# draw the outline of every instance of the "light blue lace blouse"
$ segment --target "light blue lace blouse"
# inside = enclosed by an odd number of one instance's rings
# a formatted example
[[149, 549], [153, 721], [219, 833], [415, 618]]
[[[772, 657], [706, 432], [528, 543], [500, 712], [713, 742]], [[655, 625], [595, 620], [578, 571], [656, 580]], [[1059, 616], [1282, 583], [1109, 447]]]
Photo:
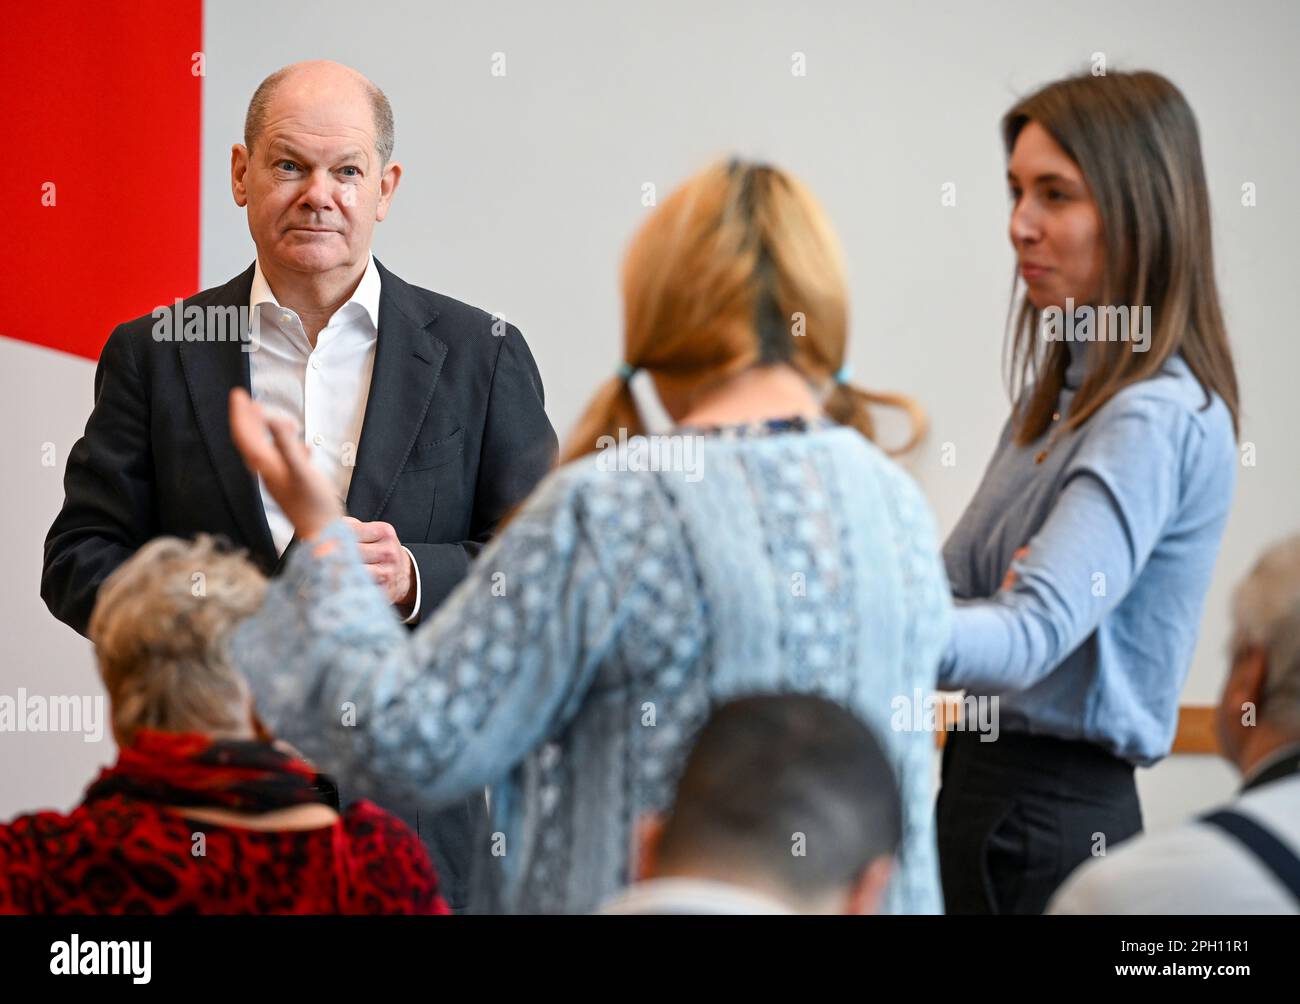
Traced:
[[950, 629], [950, 599], [930, 509], [912, 479], [856, 431], [820, 421], [807, 427], [729, 427], [694, 438], [693, 470], [636, 470], [635, 441], [565, 466], [546, 478], [514, 521], [476, 559], [467, 578], [429, 621], [409, 633], [363, 567], [350, 530], [339, 520], [321, 534], [339, 545], [323, 558], [300, 546], [270, 586], [263, 607], [232, 634], [231, 654], [250, 680], [261, 714], [283, 736], [337, 777], [346, 797], [439, 804], [491, 785], [490, 833], [483, 833], [472, 907], [493, 912], [589, 912], [627, 882], [637, 815], [669, 807], [683, 755], [714, 704], [754, 692], [816, 692], [847, 704], [875, 728], [898, 773], [904, 804], [904, 843], [886, 905], [893, 912], [939, 912], [941, 907], [932, 821], [933, 734], [890, 729], [893, 699], [931, 690]]

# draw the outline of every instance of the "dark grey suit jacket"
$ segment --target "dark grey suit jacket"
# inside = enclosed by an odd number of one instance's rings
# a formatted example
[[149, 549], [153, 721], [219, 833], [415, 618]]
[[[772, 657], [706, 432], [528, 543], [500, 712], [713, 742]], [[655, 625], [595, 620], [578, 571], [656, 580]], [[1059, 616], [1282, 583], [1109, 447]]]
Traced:
[[[218, 328], [221, 313], [248, 305], [254, 272], [252, 265], [242, 276], [186, 299], [171, 328], [180, 340], [159, 340], [151, 314], [116, 327], [101, 354], [94, 382], [95, 402], [83, 436], [69, 454], [65, 477], [65, 501], [46, 538], [41, 594], [55, 616], [85, 635], [100, 584], [144, 543], [159, 535], [219, 534], [245, 549], [265, 572], [273, 575], [280, 567], [255, 476], [246, 468], [229, 435], [228, 396], [234, 386], [251, 386], [247, 331]], [[555, 462], [557, 439], [543, 408], [543, 389], [537, 367], [519, 330], [474, 307], [406, 283], [377, 263], [381, 284], [376, 356], [346, 510], [361, 521], [388, 521], [417, 563], [421, 580], [420, 618], [427, 617], [465, 575], [470, 561], [489, 539], [501, 518], [527, 495]], [[443, 894], [454, 909], [466, 908], [472, 856], [482, 851], [471, 844], [485, 810], [482, 796], [449, 806], [386, 805], [418, 830], [438, 869]], [[184, 340], [186, 308], [219, 308], [191, 330], [197, 340]], [[342, 777], [342, 799], [348, 802], [347, 779]]]
[[[422, 595], [419, 615], [426, 618], [465, 575], [470, 560], [488, 540], [500, 519], [528, 494], [554, 463], [557, 437], [545, 413], [541, 378], [520, 331], [478, 308], [404, 282], [377, 262], [381, 288], [375, 364], [346, 509], [359, 520], [389, 522], [419, 567]], [[95, 378], [95, 403], [83, 436], [70, 452], [65, 475], [65, 501], [46, 538], [41, 594], [55, 616], [85, 635], [99, 584], [143, 543], [159, 535], [221, 534], [246, 549], [268, 575], [280, 567], [256, 479], [244, 466], [229, 433], [228, 394], [234, 386], [250, 387], [250, 355], [239, 340], [158, 340], [152, 314], [116, 327], [102, 352]], [[186, 299], [182, 307], [247, 307], [254, 271], [252, 265], [242, 276]], [[214, 338], [220, 333], [209, 323], [201, 332]], [[184, 325], [171, 325], [178, 339]]]

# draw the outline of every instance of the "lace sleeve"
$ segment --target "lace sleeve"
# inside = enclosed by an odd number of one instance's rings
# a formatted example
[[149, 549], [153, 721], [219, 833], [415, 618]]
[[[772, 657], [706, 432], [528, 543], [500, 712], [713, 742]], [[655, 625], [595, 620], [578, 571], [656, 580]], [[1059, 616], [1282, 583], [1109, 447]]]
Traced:
[[478, 556], [465, 580], [431, 619], [409, 634], [363, 565], [351, 530], [340, 519], [325, 530], [316, 545], [297, 548], [257, 614], [240, 625], [232, 637], [231, 654], [248, 677], [261, 713], [281, 735], [326, 769], [338, 772], [363, 793], [416, 795], [432, 801], [452, 799], [495, 781], [568, 719], [613, 635], [615, 598], [587, 536], [570, 480], [561, 471], [549, 478], [516, 520]]

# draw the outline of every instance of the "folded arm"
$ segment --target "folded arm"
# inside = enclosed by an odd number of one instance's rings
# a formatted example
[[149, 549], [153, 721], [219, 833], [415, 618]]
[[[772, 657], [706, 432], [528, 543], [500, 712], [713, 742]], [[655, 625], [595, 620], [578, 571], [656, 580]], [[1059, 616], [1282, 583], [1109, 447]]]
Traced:
[[1124, 599], [1153, 551], [1178, 504], [1187, 428], [1177, 409], [1154, 402], [1138, 402], [1095, 431], [1066, 472], [1061, 493], [1038, 533], [1028, 543], [1028, 552], [1013, 564], [1014, 580], [990, 598], [959, 600], [955, 608], [952, 639], [940, 669], [940, 685], [992, 693], [1025, 689], [1044, 678], [1075, 650]]

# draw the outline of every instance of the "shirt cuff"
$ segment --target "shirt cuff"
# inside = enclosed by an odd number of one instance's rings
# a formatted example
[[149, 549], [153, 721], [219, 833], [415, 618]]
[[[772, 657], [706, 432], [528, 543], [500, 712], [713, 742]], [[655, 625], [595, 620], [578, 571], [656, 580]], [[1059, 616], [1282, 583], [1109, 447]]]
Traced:
[[415, 597], [410, 615], [403, 620], [403, 623], [408, 624], [413, 623], [419, 615], [421, 600], [421, 589], [419, 565], [416, 561], [412, 552], [402, 544], [402, 548], [406, 553], [410, 559], [415, 581]]

